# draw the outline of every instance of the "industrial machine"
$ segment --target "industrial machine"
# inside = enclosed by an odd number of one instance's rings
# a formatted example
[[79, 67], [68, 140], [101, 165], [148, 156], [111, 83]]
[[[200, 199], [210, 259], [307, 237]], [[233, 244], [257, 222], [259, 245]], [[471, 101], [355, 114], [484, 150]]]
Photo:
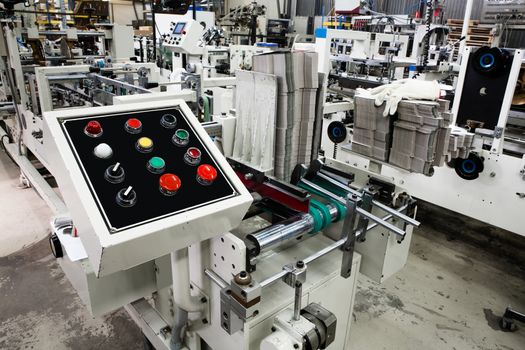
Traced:
[[[323, 148], [329, 164], [333, 162], [354, 165], [373, 174], [380, 174], [407, 188], [410, 193], [416, 197], [460, 213], [508, 230], [524, 236], [525, 232], [519, 220], [509, 220], [509, 217], [518, 218], [525, 207], [524, 197], [525, 185], [524, 180], [525, 159], [523, 145], [523, 121], [520, 103], [520, 90], [516, 86], [521, 74], [523, 62], [523, 50], [508, 50], [488, 47], [477, 49], [467, 48], [464, 54], [450, 117], [451, 125], [459, 127], [452, 130], [452, 136], [460, 136], [449, 144], [449, 150], [457, 146], [457, 141], [475, 136], [475, 141], [467, 148], [467, 152], [462, 151], [450, 154], [445, 167], [436, 167], [430, 177], [404, 171], [395, 166], [350, 151], [345, 145], [352, 143], [355, 136], [354, 127], [346, 112], [329, 113], [328, 120], [332, 122], [343, 122], [344, 136], [340, 139], [328, 136], [323, 139]], [[334, 153], [334, 146], [338, 151]]]
[[210, 129], [200, 123], [182, 100], [124, 104], [102, 107], [44, 112], [46, 143], [49, 147], [51, 170], [55, 175], [69, 212], [54, 218], [51, 242], [55, 256], [81, 297], [96, 316], [124, 306], [141, 329], [150, 345], [157, 349], [289, 349], [341, 349], [348, 346], [357, 271], [381, 283], [405, 265], [415, 219], [416, 203], [404, 190], [379, 177], [370, 179], [364, 172], [326, 166], [320, 161], [297, 166], [291, 183], [284, 183], [237, 162], [224, 158], [207, 134]]

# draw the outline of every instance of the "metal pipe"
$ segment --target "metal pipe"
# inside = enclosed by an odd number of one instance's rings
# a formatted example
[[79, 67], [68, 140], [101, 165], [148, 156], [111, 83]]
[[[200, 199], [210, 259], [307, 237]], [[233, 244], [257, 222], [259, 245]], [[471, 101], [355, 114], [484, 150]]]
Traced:
[[[315, 253], [309, 256], [302, 260], [306, 265], [328, 254], [344, 245], [346, 241], [346, 238], [339, 240], [335, 242]], [[283, 278], [288, 272], [283, 270], [274, 275], [267, 278], [259, 283], [260, 287], [263, 288], [270, 285]], [[373, 229], [379, 224], [373, 223], [367, 227], [367, 231]], [[388, 220], [394, 216], [390, 214], [382, 218], [382, 220]], [[409, 206], [404, 206], [399, 210], [404, 210]], [[358, 232], [356, 235], [360, 234]]]
[[213, 271], [209, 269], [205, 269], [204, 272], [210, 279], [222, 289], [228, 286], [228, 283], [222, 279], [222, 278]]
[[[414, 226], [418, 227], [420, 224], [420, 222], [399, 212], [399, 211], [384, 204], [376, 200], [372, 200], [372, 204], [383, 210]], [[362, 193], [353, 189], [326, 175], [318, 172], [317, 176], [344, 190], [356, 195], [362, 198]]]
[[[461, 37], [462, 38], [466, 38], [468, 34], [469, 27], [472, 10], [474, 2], [474, 0], [467, 0], [462, 30]], [[460, 43], [459, 51], [458, 52], [458, 61], [459, 63], [459, 59], [462, 57], [466, 44], [466, 40], [462, 40]]]
[[[287, 243], [294, 240], [299, 239], [301, 235], [311, 233], [314, 228], [314, 219], [312, 215], [305, 213], [301, 213], [276, 224], [262, 229], [254, 233], [247, 235], [247, 238], [257, 246], [258, 255], [269, 250], [274, 249]], [[332, 222], [338, 217], [339, 213], [338, 209], [334, 206], [330, 204], [326, 204], [328, 210], [329, 210]]]
[[364, 216], [380, 225], [381, 226], [402, 237], [404, 237], [406, 233], [401, 229], [394, 225], [386, 221], [385, 221], [378, 217], [363, 209], [357, 206], [356, 210], [360, 215]]
[[172, 280], [173, 290], [173, 296], [175, 304], [180, 308], [188, 312], [198, 312], [202, 310], [204, 306], [197, 297], [192, 296], [190, 292], [189, 252], [188, 253], [188, 248], [184, 248], [171, 253]]
[[[391, 231], [403, 237], [405, 234], [405, 232], [399, 228], [379, 218], [365, 210], [357, 206], [357, 211], [360, 215], [364, 216]], [[346, 203], [344, 199], [336, 195], [320, 186], [319, 186], [312, 182], [302, 178], [302, 182], [332, 199], [337, 201], [346, 206]]]
[[298, 321], [299, 321], [300, 317], [302, 293], [302, 283], [300, 282], [296, 282], [295, 287], [294, 311], [294, 313], [293, 320]]
[[254, 233], [250, 234], [246, 237], [257, 246], [258, 255], [273, 248], [276, 248], [284, 243], [297, 238], [304, 234], [311, 232], [314, 228], [314, 218], [309, 214], [305, 213], [301, 213], [271, 226], [262, 229]]

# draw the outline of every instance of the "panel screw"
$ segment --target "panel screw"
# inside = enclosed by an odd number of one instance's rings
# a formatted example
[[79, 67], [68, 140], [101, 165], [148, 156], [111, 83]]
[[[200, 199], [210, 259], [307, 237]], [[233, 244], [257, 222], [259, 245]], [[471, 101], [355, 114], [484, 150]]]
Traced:
[[298, 262], [297, 260], [296, 267], [302, 269], [300, 268], [304, 268], [305, 265], [303, 261], [301, 260], [299, 260]]
[[207, 322], [209, 321], [205, 318], [206, 319], [202, 319], [202, 323], [205, 324], [209, 323]]
[[299, 345], [298, 344], [294, 344], [294, 349], [298, 349], [299, 347]]
[[200, 299], [201, 303], [206, 303], [207, 302], [207, 298], [205, 297], [203, 297]]

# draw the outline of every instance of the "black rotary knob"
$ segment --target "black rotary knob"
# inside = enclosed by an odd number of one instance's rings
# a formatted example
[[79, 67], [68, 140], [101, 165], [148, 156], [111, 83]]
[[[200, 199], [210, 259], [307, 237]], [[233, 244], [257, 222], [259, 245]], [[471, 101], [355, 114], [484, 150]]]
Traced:
[[123, 168], [119, 162], [108, 167], [105, 172], [105, 179], [109, 182], [115, 184], [123, 182], [125, 177], [125, 172]]
[[118, 204], [123, 207], [131, 207], [135, 205], [137, 201], [137, 195], [135, 191], [132, 186], [128, 186], [128, 187], [121, 189], [117, 194], [117, 199], [116, 197], [117, 204]]

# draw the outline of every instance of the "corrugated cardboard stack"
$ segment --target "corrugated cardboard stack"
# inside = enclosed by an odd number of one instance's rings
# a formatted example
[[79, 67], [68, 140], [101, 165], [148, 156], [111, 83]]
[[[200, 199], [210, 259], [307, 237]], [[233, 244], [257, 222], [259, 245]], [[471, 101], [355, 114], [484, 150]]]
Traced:
[[449, 111], [449, 102], [445, 100], [439, 100], [435, 102], [427, 101], [405, 100], [400, 102], [395, 116], [382, 117], [385, 105], [378, 107], [374, 106], [374, 98], [366, 95], [357, 95], [355, 99], [355, 110], [353, 138], [351, 148], [354, 152], [382, 161], [387, 161], [391, 164], [410, 171], [428, 175], [432, 174], [434, 166], [442, 166], [453, 158], [467, 158], [471, 149], [475, 135], [462, 130], [453, 130], [450, 126], [453, 117]]
[[318, 86], [317, 61], [317, 54], [313, 52], [292, 52], [288, 50], [265, 53], [253, 56], [253, 71], [274, 74], [278, 80], [278, 94], [275, 145], [275, 157], [274, 176], [280, 179], [289, 180], [294, 167], [299, 163], [310, 163], [315, 116], [316, 91]]
[[383, 117], [384, 106], [376, 107], [374, 103], [374, 98], [366, 96], [355, 96], [355, 106], [354, 121], [353, 140], [351, 146], [353, 151], [364, 155], [373, 158], [383, 161], [387, 161], [388, 159], [391, 141], [392, 116]]
[[394, 134], [391, 152], [389, 162], [400, 167], [413, 172], [422, 173], [426, 175], [431, 175], [433, 171], [432, 166], [443, 166], [448, 150], [450, 135], [450, 118], [443, 118], [443, 113], [448, 109], [449, 105], [448, 101], [437, 101], [439, 102], [419, 101], [403, 101], [399, 103], [398, 110], [398, 120], [394, 124]]

